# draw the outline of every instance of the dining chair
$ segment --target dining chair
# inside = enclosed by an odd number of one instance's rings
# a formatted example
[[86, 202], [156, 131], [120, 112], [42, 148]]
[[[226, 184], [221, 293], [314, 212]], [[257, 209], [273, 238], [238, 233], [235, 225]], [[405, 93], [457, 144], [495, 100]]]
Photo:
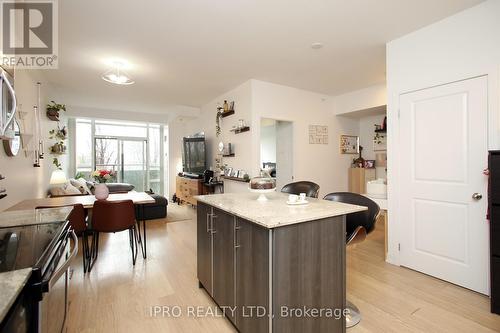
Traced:
[[98, 256], [99, 244], [99, 233], [113, 233], [128, 230], [129, 232], [130, 248], [131, 248], [133, 265], [135, 265], [138, 251], [138, 236], [136, 227], [135, 208], [132, 200], [111, 201], [103, 200], [98, 200], [94, 203], [92, 215], [90, 231], [93, 235], [90, 253], [90, 258], [91, 262], [88, 271], [90, 272]]
[[76, 234], [82, 237], [82, 252], [83, 269], [85, 274], [87, 270], [89, 265], [89, 256], [88, 239], [87, 220], [87, 216], [85, 208], [82, 204], [73, 204], [75, 205], [53, 206], [39, 206], [35, 207], [35, 210], [42, 209], [53, 208], [70, 207], [72, 206], [73, 208], [68, 217], [69, 224]]

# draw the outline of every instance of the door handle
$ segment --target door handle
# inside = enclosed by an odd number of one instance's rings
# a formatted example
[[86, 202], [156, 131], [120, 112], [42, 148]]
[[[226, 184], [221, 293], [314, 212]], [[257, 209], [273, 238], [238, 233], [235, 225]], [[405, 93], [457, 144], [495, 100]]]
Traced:
[[473, 199], [477, 201], [482, 199], [482, 194], [478, 193], [474, 193], [472, 196]]

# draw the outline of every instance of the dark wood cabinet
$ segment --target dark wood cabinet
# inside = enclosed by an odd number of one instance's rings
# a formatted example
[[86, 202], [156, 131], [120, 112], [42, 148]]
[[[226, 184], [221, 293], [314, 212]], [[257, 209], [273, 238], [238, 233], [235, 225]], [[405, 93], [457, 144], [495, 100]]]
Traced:
[[490, 228], [490, 257], [491, 305], [491, 312], [500, 314], [500, 151], [490, 151], [489, 158], [489, 170], [490, 174], [489, 181], [489, 194], [488, 198], [489, 202]]
[[237, 326], [240, 332], [245, 333], [251, 333], [256, 332], [265, 333], [269, 331], [269, 321], [267, 315], [269, 312], [269, 230], [259, 226], [240, 218], [236, 218], [235, 231], [236, 255], [236, 284]]
[[212, 246], [211, 223], [211, 214], [212, 208], [206, 204], [200, 203], [197, 208], [197, 276], [200, 284], [206, 289], [208, 293], [212, 295], [213, 288], [212, 287]]
[[227, 308], [226, 315], [234, 324], [235, 317], [233, 311], [228, 311], [235, 306], [235, 251], [234, 236], [235, 232], [234, 225], [234, 216], [214, 208], [212, 218], [213, 250], [213, 297], [217, 303], [223, 310]]
[[201, 286], [205, 288], [240, 333], [253, 333], [284, 332], [288, 333], [329, 332], [345, 332], [345, 318], [341, 315], [337, 318], [325, 315], [318, 318], [296, 315], [282, 315], [282, 308], [304, 311], [327, 309], [340, 311], [345, 308], [345, 217], [340, 216], [272, 228], [266, 228], [252, 222], [199, 202], [197, 209], [198, 278]]

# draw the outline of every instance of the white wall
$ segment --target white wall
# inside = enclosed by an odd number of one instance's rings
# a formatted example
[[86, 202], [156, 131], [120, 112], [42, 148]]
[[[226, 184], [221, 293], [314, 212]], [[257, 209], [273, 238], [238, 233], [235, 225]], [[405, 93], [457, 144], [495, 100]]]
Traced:
[[[43, 79], [38, 72], [30, 70], [17, 70], [15, 73], [15, 88], [18, 105], [22, 110], [29, 113], [26, 120], [27, 128], [27, 132], [33, 133], [33, 106], [37, 104], [37, 87], [36, 82], [41, 82], [41, 130], [45, 145], [45, 157], [41, 162], [41, 167], [37, 168], [33, 167], [33, 155], [31, 152], [27, 157], [23, 150], [15, 157], [8, 157], [4, 151], [3, 146], [0, 146], [0, 174], [4, 175], [6, 179], [0, 182], [0, 187], [7, 189], [8, 196], [0, 201], [0, 211], [1, 211], [25, 199], [41, 197], [46, 196], [49, 186], [49, 182], [51, 173], [55, 168], [52, 164], [52, 160], [53, 156], [49, 154], [49, 147], [53, 141], [48, 139], [50, 129], [56, 128], [56, 122], [50, 121], [45, 114], [45, 106], [48, 101], [52, 99], [51, 87], [45, 83]], [[63, 169], [67, 171], [68, 164], [66, 155], [62, 156], [58, 156], [63, 165]], [[66, 123], [63, 114], [62, 123]]]
[[498, 138], [500, 126], [498, 114], [499, 96], [498, 78], [500, 73], [500, 0], [490, 0], [469, 9], [393, 41], [387, 44], [388, 123], [388, 165], [389, 227], [389, 247], [388, 262], [399, 263], [397, 247], [399, 240], [398, 221], [400, 217], [398, 197], [403, 190], [398, 187], [400, 165], [397, 159], [398, 153], [398, 124], [399, 94], [481, 75], [488, 75], [489, 93], [489, 147], [498, 149], [500, 145]]
[[375, 134], [374, 129], [375, 131], [375, 124], [379, 124], [382, 125], [385, 115], [375, 115], [373, 116], [364, 117], [359, 119], [359, 132], [360, 144], [363, 148], [363, 158], [366, 160], [375, 160], [375, 154], [381, 152], [375, 152], [373, 148], [373, 141]]
[[338, 115], [346, 114], [361, 110], [367, 110], [382, 106], [387, 104], [387, 92], [385, 82], [377, 85], [372, 86], [362, 89], [340, 95], [334, 96], [334, 112]]
[[[308, 180], [318, 183], [321, 187], [320, 196], [336, 191], [347, 191], [347, 173], [353, 155], [344, 155], [339, 153], [339, 138], [341, 134], [358, 135], [358, 124], [356, 120], [337, 116], [332, 112], [333, 104], [333, 97], [299, 89], [256, 80], [252, 80], [252, 91], [253, 97], [254, 119], [268, 118], [293, 122], [294, 130], [293, 142], [294, 146], [293, 167], [295, 181]], [[329, 130], [329, 144], [309, 144], [309, 125], [327, 125]], [[260, 146], [256, 144], [254, 156], [260, 157]], [[260, 132], [260, 127], [255, 130]], [[256, 162], [261, 160], [257, 157]], [[253, 165], [258, 168], [257, 163]], [[261, 137], [259, 132], [257, 137]]]
[[[193, 133], [203, 130], [206, 134], [209, 153], [209, 165], [214, 165], [214, 159], [217, 153], [217, 145], [219, 141], [234, 143], [236, 157], [223, 159], [229, 166], [247, 171], [251, 177], [259, 174], [260, 166], [260, 124], [262, 118], [290, 121], [294, 123], [294, 135], [293, 142], [294, 146], [293, 167], [295, 180], [311, 180], [321, 185], [321, 195], [336, 191], [343, 191], [347, 189], [347, 170], [351, 162], [352, 155], [343, 155], [339, 153], [339, 135], [344, 134], [357, 135], [359, 128], [357, 120], [344, 117], [335, 116], [333, 110], [333, 98], [325, 95], [261, 81], [251, 80], [220, 96], [201, 108], [201, 114], [199, 118], [188, 122], [186, 130]], [[220, 138], [215, 138], [215, 120], [217, 103], [222, 103], [224, 99], [235, 101], [235, 115], [222, 119], [222, 134]], [[327, 125], [329, 129], [329, 143], [325, 145], [315, 145], [309, 144], [308, 131], [308, 125]], [[251, 131], [236, 135], [228, 130], [241, 118], [250, 125]], [[247, 191], [247, 184], [226, 180], [225, 185], [225, 192], [231, 192]]]

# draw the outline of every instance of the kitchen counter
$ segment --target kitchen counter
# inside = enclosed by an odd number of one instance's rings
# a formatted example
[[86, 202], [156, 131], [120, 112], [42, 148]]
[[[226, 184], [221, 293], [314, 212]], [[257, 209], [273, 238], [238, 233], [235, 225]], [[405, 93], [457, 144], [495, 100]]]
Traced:
[[319, 199], [307, 198], [310, 204], [302, 205], [288, 205], [286, 202], [288, 198], [288, 194], [277, 192], [266, 194], [268, 201], [257, 201], [259, 194], [253, 193], [228, 193], [212, 195], [206, 195], [196, 196], [197, 200], [204, 203], [255, 223], [267, 228], [272, 228], [326, 218], [340, 216], [365, 210], [368, 208], [359, 206]]
[[0, 212], [0, 228], [16, 226], [26, 226], [31, 225], [48, 223], [65, 221], [72, 209], [72, 207], [61, 207], [57, 208], [51, 208], [32, 210], [28, 210], [10, 211]]
[[13, 271], [6, 272], [0, 273], [0, 323], [4, 319], [6, 315], [14, 303], [16, 299], [26, 284], [28, 280], [31, 275], [32, 269], [30, 268], [26, 268]]
[[[346, 306], [345, 252], [346, 242], [346, 215], [366, 210], [368, 208], [319, 199], [307, 198], [309, 205], [290, 205], [286, 203], [288, 194], [274, 192], [266, 195], [268, 201], [256, 201], [259, 195], [254, 193], [231, 193], [197, 196], [197, 275], [199, 283], [221, 308], [227, 307], [236, 310], [225, 315], [241, 333], [262, 333], [285, 332], [293, 333], [318, 332], [332, 332], [345, 333], [345, 316], [332, 317], [324, 314], [317, 317], [287, 315], [286, 310], [294, 308], [312, 310], [329, 309], [340, 313]], [[261, 315], [251, 314], [251, 308], [261, 310]]]

